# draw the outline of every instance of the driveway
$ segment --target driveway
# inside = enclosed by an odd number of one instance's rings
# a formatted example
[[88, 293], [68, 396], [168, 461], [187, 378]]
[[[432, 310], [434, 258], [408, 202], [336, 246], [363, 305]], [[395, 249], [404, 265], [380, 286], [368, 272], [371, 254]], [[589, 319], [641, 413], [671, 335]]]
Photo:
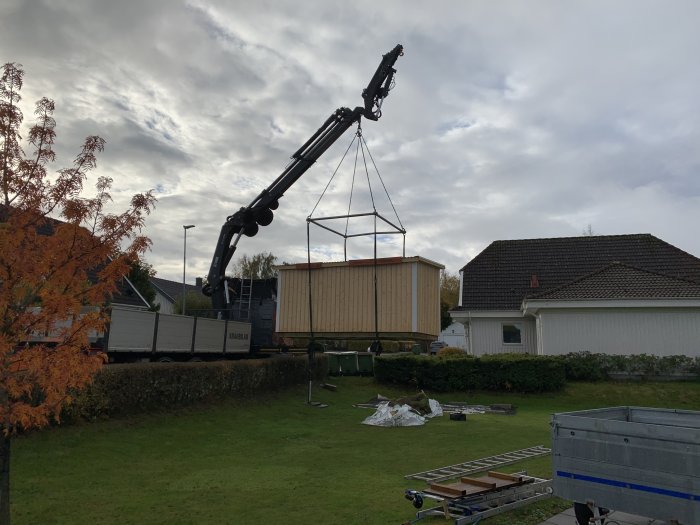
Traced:
[[[611, 521], [606, 520], [605, 524], [617, 522], [620, 525], [665, 525], [665, 522], [625, 513], [617, 511], [614, 511], [609, 514], [609, 520]], [[540, 524], [541, 525], [577, 525], [573, 508], [570, 508], [562, 513], [552, 517]]]

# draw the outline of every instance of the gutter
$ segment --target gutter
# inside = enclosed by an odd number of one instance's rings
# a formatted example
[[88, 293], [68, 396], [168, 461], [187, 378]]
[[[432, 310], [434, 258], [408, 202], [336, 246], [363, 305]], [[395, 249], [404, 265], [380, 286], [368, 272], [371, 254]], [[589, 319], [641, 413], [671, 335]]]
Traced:
[[140, 293], [130, 280], [129, 280], [127, 276], [125, 274], [124, 278], [131, 287], [136, 293], [138, 296], [143, 302], [146, 308], [150, 308], [151, 306], [148, 302]]

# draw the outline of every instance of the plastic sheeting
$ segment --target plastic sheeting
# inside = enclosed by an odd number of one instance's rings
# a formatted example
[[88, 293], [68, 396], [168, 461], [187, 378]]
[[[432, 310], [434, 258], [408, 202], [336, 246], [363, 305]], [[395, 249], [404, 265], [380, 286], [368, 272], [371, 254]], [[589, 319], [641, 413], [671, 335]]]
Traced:
[[440, 403], [435, 400], [429, 398], [429, 405], [432, 411], [424, 417], [415, 412], [408, 404], [398, 405], [391, 406], [389, 402], [380, 403], [375, 413], [365, 419], [362, 423], [367, 425], [387, 427], [408, 426], [419, 426], [425, 424], [426, 419], [444, 415]]
[[425, 417], [431, 418], [434, 417], [441, 416], [443, 415], [443, 411], [441, 406], [439, 402], [433, 399], [429, 399], [429, 406], [432, 412]]

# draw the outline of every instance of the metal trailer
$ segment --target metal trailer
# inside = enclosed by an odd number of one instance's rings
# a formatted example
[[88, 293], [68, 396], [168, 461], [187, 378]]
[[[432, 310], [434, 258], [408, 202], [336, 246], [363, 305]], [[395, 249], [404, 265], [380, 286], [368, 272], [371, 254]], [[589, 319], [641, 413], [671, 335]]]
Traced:
[[583, 503], [592, 502], [596, 505], [647, 517], [690, 525], [700, 523], [700, 412], [693, 411], [632, 407], [608, 408], [556, 414], [552, 416], [553, 489], [556, 496]]
[[107, 333], [105, 348], [109, 356], [128, 355], [134, 357], [147, 357], [156, 359], [183, 356], [195, 357], [220, 356], [249, 353], [251, 329], [250, 323], [194, 317], [145, 311], [116, 308], [112, 308], [109, 329]]
[[412, 490], [405, 490], [405, 497], [413, 501], [414, 507], [420, 508], [426, 499], [437, 501], [441, 505], [417, 511], [415, 520], [409, 523], [416, 523], [426, 517], [438, 516], [453, 520], [454, 525], [465, 525], [478, 523], [483, 519], [501, 514], [547, 498], [552, 497], [551, 480], [529, 476], [522, 471], [511, 475], [522, 477], [523, 484], [503, 489], [479, 494], [456, 497], [449, 497], [433, 493], [428, 489], [420, 491]]
[[422, 509], [425, 500], [434, 500], [441, 505], [417, 511], [416, 519], [407, 523], [416, 523], [424, 518], [432, 516], [441, 516], [447, 519], [453, 519], [454, 525], [465, 525], [479, 522], [480, 520], [506, 512], [552, 496], [551, 480], [529, 476], [524, 472], [518, 472], [509, 476], [520, 476], [522, 483], [513, 486], [496, 488], [475, 494], [466, 494], [453, 497], [448, 496], [434, 483], [454, 479], [458, 479], [472, 483], [476, 480], [464, 478], [480, 472], [489, 471], [489, 475], [504, 476], [491, 470], [525, 460], [549, 454], [552, 450], [540, 445], [523, 449], [412, 474], [406, 475], [405, 479], [415, 479], [427, 482], [429, 487], [422, 490], [405, 490], [405, 497], [412, 501], [414, 508]]

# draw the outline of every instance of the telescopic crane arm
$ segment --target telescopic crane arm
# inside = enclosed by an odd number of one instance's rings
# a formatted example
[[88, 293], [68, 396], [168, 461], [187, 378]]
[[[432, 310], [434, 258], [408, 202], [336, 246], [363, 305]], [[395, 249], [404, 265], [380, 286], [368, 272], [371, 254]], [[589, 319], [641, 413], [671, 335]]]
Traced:
[[213, 307], [218, 310], [227, 309], [230, 303], [229, 292], [225, 276], [225, 271], [235, 252], [238, 243], [242, 235], [251, 237], [257, 234], [259, 226], [268, 226], [273, 220], [273, 210], [277, 209], [281, 197], [311, 166], [350, 127], [361, 120], [362, 116], [375, 121], [381, 117], [382, 102], [388, 95], [393, 86], [393, 79], [396, 71], [393, 67], [399, 56], [403, 55], [403, 47], [398, 45], [384, 56], [363, 94], [364, 106], [358, 106], [354, 110], [344, 107], [337, 109], [299, 150], [292, 155], [292, 159], [284, 171], [247, 206], [241, 208], [227, 219], [222, 227], [210, 268], [204, 293], [212, 297]]

